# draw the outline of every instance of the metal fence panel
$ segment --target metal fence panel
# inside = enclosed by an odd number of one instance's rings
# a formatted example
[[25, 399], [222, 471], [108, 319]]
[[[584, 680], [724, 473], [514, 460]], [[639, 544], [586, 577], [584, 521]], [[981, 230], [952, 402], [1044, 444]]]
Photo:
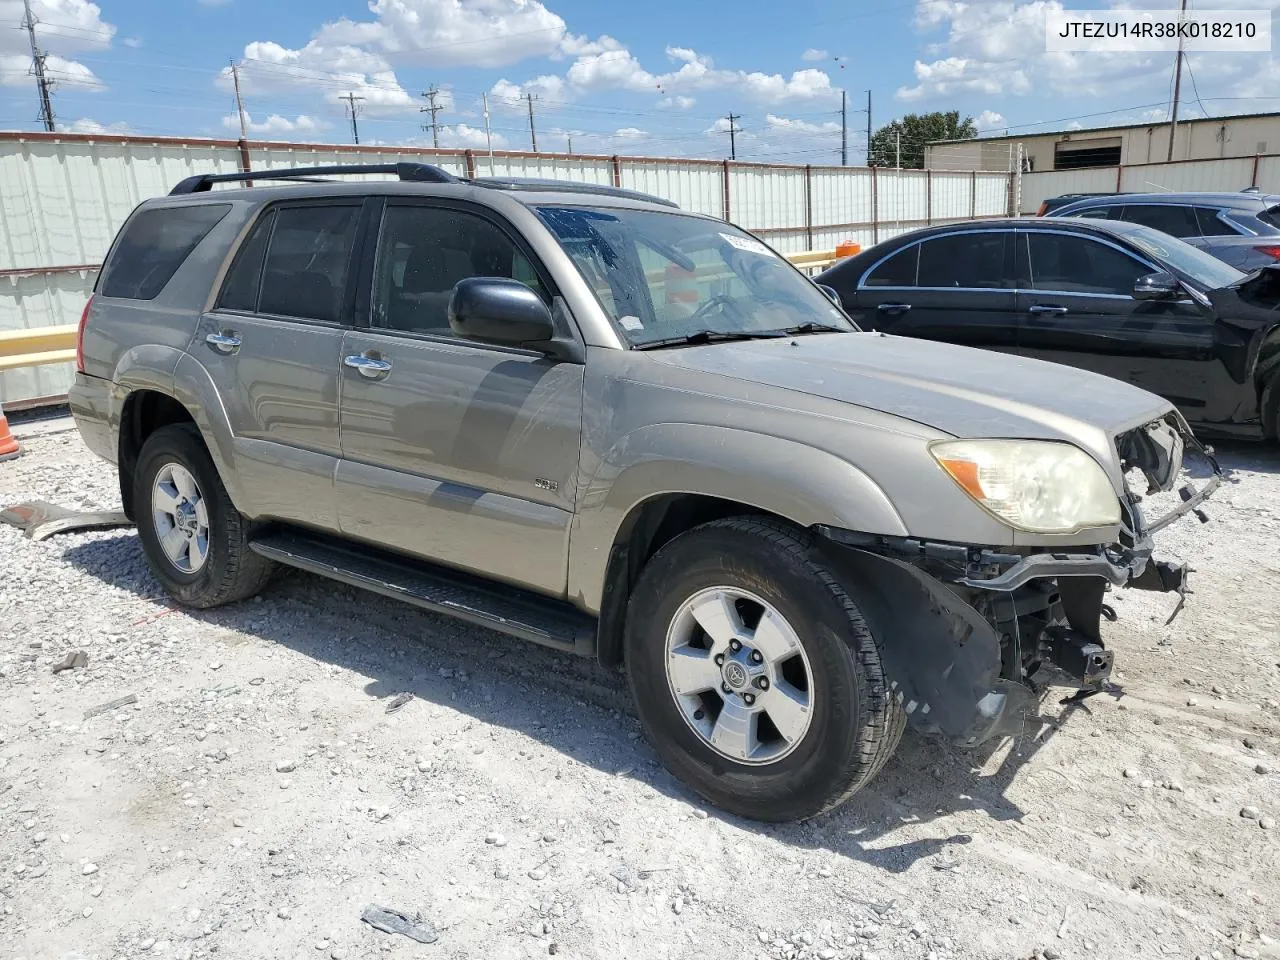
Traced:
[[1154, 193], [1170, 191], [1179, 192], [1206, 191], [1237, 191], [1251, 185], [1254, 160], [1250, 157], [1215, 160], [1142, 165], [1123, 168], [1120, 182], [1122, 191]]
[[619, 160], [620, 183], [622, 187], [655, 195], [675, 202], [684, 210], [724, 218], [724, 194], [723, 167], [719, 164], [627, 158]]
[[491, 163], [487, 154], [477, 155], [475, 161], [476, 175], [481, 176], [557, 179], [606, 185], [613, 185], [612, 164], [608, 159], [592, 159], [550, 155], [496, 155]]
[[1257, 185], [1262, 192], [1269, 194], [1280, 194], [1280, 156], [1259, 157], [1257, 173]]
[[936, 171], [932, 174], [931, 195], [931, 213], [934, 221], [967, 218], [977, 212], [974, 200], [974, 176], [967, 172], [942, 172]]
[[[0, 277], [0, 330], [30, 329], [67, 324], [77, 321], [92, 290], [97, 270], [48, 274], [11, 275]], [[61, 395], [66, 393], [73, 380], [73, 366], [69, 363], [8, 370], [0, 376], [0, 403]]]

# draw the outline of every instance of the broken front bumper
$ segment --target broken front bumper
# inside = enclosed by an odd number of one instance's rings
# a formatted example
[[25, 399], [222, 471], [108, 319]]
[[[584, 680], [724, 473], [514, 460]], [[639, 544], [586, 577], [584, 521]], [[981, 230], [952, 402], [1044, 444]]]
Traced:
[[[817, 528], [837, 549], [836, 558], [854, 582], [874, 588], [858, 595], [874, 630], [881, 639], [887, 673], [914, 726], [969, 744], [1018, 733], [1027, 717], [1036, 714], [1045, 688], [1052, 682], [1072, 681], [1082, 697], [1100, 691], [1111, 675], [1113, 655], [1105, 649], [1100, 629], [1106, 591], [1114, 586], [1179, 593], [1175, 616], [1185, 601], [1188, 566], [1153, 559], [1153, 534], [1191, 512], [1206, 520], [1200, 506], [1222, 482], [1220, 466], [1174, 414], [1116, 439], [1126, 477], [1121, 537], [1114, 545], [1016, 552], [994, 548], [862, 534], [828, 527]], [[1189, 449], [1205, 464], [1207, 479], [1198, 487], [1181, 481], [1185, 452]], [[1145, 498], [1175, 492], [1179, 503], [1154, 520], [1147, 520], [1142, 507]], [[1144, 478], [1145, 494], [1133, 489]]]

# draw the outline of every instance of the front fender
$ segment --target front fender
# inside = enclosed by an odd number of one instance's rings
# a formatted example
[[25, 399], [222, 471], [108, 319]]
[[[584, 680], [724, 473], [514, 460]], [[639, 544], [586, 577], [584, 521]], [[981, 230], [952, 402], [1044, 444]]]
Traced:
[[868, 533], [901, 536], [909, 532], [887, 493], [858, 467], [830, 453], [790, 440], [734, 428], [686, 423], [665, 423], [645, 426], [626, 435], [604, 455], [583, 490], [570, 541], [569, 595], [591, 612], [599, 612], [610, 551], [628, 516], [645, 502], [661, 495], [692, 494], [719, 498], [778, 515], [804, 527], [827, 524]]

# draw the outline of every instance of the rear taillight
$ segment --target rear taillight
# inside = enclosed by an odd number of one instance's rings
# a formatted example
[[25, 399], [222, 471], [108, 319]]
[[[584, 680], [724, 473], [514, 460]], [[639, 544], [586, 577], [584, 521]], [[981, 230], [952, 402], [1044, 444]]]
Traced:
[[93, 298], [91, 295], [82, 312], [77, 331], [76, 350], [75, 367], [77, 372], [84, 373], [83, 350], [83, 343], [86, 324], [89, 316]]
[[1047, 201], [1041, 204], [1037, 212], [1036, 216], [1045, 216], [1048, 210], [1048, 206]]
[[1254, 249], [1276, 260], [1280, 260], [1280, 245], [1264, 245], [1260, 246], [1256, 246]]

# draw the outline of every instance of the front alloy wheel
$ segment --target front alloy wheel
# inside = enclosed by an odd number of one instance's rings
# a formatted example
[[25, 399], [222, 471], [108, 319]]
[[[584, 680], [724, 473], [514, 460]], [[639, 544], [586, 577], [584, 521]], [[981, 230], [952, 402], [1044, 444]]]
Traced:
[[627, 672], [644, 733], [670, 771], [721, 809], [770, 822], [803, 819], [833, 808], [866, 784], [893, 754], [906, 718], [887, 684], [877, 644], [849, 586], [824, 558], [823, 549], [809, 532], [777, 519], [745, 516], [714, 521], [685, 532], [665, 544], [646, 564], [628, 602], [625, 644]]
[[681, 606], [668, 629], [666, 672], [670, 691], [691, 729], [712, 749], [728, 759], [747, 764], [767, 764], [784, 758], [801, 742], [809, 728], [813, 714], [811, 666], [795, 630], [775, 608], [748, 590], [718, 585], [698, 592]]

